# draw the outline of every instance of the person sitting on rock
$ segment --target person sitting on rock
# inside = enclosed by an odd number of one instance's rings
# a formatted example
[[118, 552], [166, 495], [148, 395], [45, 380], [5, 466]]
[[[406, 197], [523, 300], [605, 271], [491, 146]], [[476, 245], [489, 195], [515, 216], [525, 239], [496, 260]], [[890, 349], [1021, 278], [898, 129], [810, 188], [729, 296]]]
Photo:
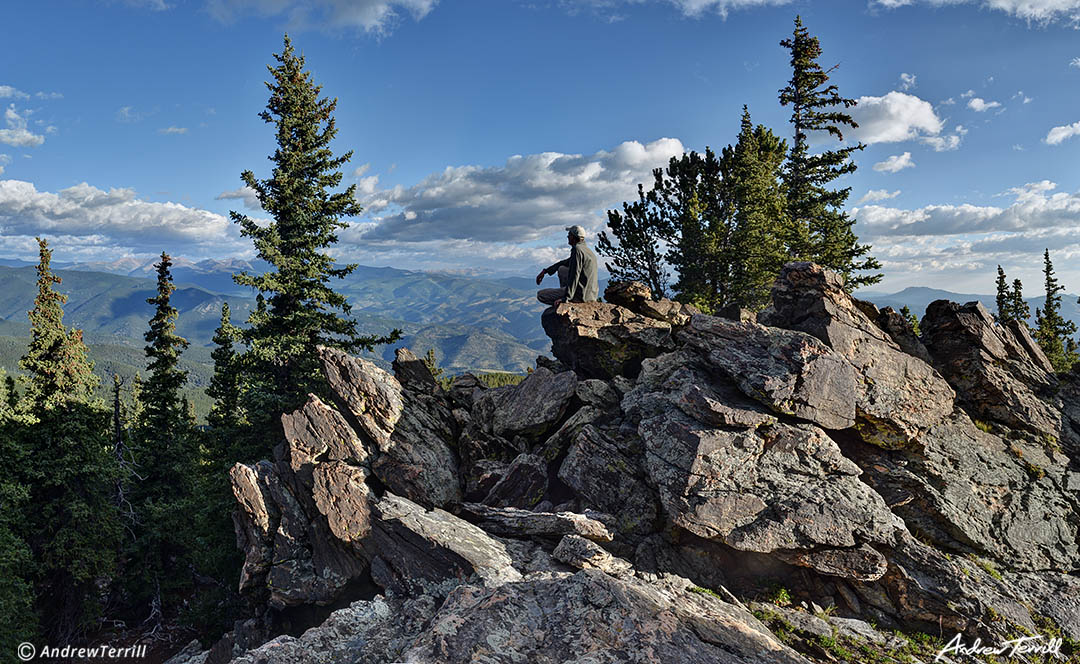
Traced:
[[570, 257], [554, 264], [543, 270], [536, 276], [536, 284], [540, 285], [545, 275], [557, 274], [560, 287], [538, 290], [537, 298], [540, 302], [550, 306], [556, 306], [564, 302], [590, 302], [598, 300], [598, 260], [596, 254], [585, 244], [585, 230], [580, 224], [566, 228], [568, 242], [571, 247]]

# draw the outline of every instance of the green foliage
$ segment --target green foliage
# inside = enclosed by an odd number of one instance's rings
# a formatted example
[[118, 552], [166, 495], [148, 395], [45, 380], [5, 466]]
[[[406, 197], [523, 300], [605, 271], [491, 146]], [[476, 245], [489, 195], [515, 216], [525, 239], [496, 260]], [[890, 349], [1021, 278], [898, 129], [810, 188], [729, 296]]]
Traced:
[[493, 388], [516, 385], [522, 382], [526, 377], [525, 375], [505, 372], [491, 372], [489, 373], [482, 373], [476, 374], [477, 379], [488, 388]]
[[241, 338], [241, 330], [231, 323], [231, 314], [228, 302], [223, 302], [222, 307], [220, 324], [215, 333], [213, 340], [215, 347], [211, 354], [214, 364], [214, 372], [206, 393], [215, 401], [206, 420], [211, 428], [224, 435], [232, 435], [243, 419], [240, 407], [240, 367], [234, 343]]
[[770, 584], [769, 601], [778, 606], [789, 606], [792, 602], [791, 596], [787, 588], [777, 583]]
[[677, 298], [710, 314], [732, 304], [758, 310], [767, 303], [772, 283], [786, 257], [783, 244], [785, 217], [785, 203], [778, 179], [787, 144], [762, 125], [754, 126], [745, 106], [737, 144], [726, 146], [719, 157], [708, 147], [703, 155], [693, 151], [671, 159], [667, 168], [654, 170], [654, 185], [648, 193], [640, 186], [638, 202], [624, 204], [622, 212], [609, 211], [609, 229], [618, 241], [617, 246], [602, 232], [598, 251], [612, 258], [608, 264], [613, 280], [636, 279], [648, 284], [657, 298], [667, 293], [668, 265], [679, 275], [673, 287], [678, 293]]
[[[671, 238], [671, 224], [661, 218], [656, 203], [656, 197], [652, 190], [646, 193], [643, 185], [638, 184], [638, 201], [623, 204], [623, 211], [608, 210], [608, 227], [617, 242], [613, 242], [605, 230], [600, 232], [596, 252], [611, 259], [605, 263], [612, 281], [640, 281], [649, 287], [655, 300], [667, 296], [670, 276], [660, 242]], [[658, 169], [654, 171], [654, 178], [660, 178], [662, 172]]]
[[811, 35], [797, 16], [792, 37], [779, 43], [790, 51], [792, 76], [787, 85], [778, 92], [781, 105], [792, 107], [791, 123], [794, 130], [794, 138], [783, 173], [790, 223], [786, 243], [792, 256], [798, 259], [811, 260], [843, 275], [848, 290], [880, 282], [881, 274], [855, 275], [859, 272], [881, 269], [880, 263], [869, 254], [870, 246], [860, 244], [853, 230], [854, 222], [843, 210], [851, 188], [830, 189], [830, 183], [857, 170], [851, 154], [866, 147], [860, 144], [810, 155], [809, 144], [812, 133], [825, 132], [843, 142], [842, 128], [858, 126], [844, 110], [855, 105], [856, 100], [842, 97], [835, 84], [828, 84], [830, 70], [825, 70], [816, 62], [822, 53], [819, 40]]
[[917, 336], [921, 336], [920, 322], [918, 318], [907, 305], [904, 305], [900, 312], [912, 327], [913, 333]]
[[[18, 644], [24, 641], [33, 641], [37, 634], [37, 617], [34, 611], [33, 574], [34, 564], [32, 552], [20, 533], [29, 494], [26, 487], [13, 472], [6, 472], [0, 478], [0, 652], [13, 653]], [[12, 434], [15, 427], [13, 406], [7, 402], [0, 413], [0, 454], [9, 469], [19, 468], [25, 461], [25, 452]]]
[[[152, 473], [165, 463], [175, 463], [175, 459], [170, 458], [170, 447], [177, 447], [184, 427], [181, 389], [187, 381], [187, 372], [179, 368], [180, 355], [189, 345], [187, 340], [176, 334], [177, 309], [171, 305], [171, 295], [175, 290], [170, 270], [172, 264], [170, 256], [163, 252], [157, 265], [157, 295], [146, 302], [155, 306], [155, 312], [149, 323], [149, 328], [145, 335], [148, 378], [141, 392], [143, 410], [139, 425], [150, 435], [159, 439], [159, 443], [144, 451], [150, 454], [146, 459]], [[189, 457], [181, 450], [174, 450], [182, 457]]]
[[442, 378], [444, 371], [441, 367], [439, 367], [435, 351], [433, 348], [429, 348], [423, 359], [423, 362], [431, 373], [432, 377], [438, 382], [442, 383]]
[[351, 151], [335, 158], [328, 146], [337, 132], [333, 114], [337, 101], [319, 97], [321, 89], [304, 69], [304, 57], [296, 55], [287, 35], [282, 53], [274, 55], [279, 65], [267, 67], [273, 80], [266, 84], [270, 94], [267, 108], [259, 116], [276, 127], [277, 149], [270, 158], [275, 165], [270, 179], [257, 179], [251, 170], [242, 172], [242, 181], [256, 193], [261, 206], [273, 219], [264, 227], [243, 214], [231, 212], [232, 220], [241, 226], [241, 234], [252, 239], [258, 257], [273, 268], [263, 275], [235, 274], [236, 283], [258, 290], [261, 304], [250, 316], [243, 338], [248, 350], [240, 357], [244, 387], [241, 398], [257, 434], [270, 446], [280, 437], [278, 417], [300, 405], [310, 391], [320, 395], [326, 390], [317, 355], [317, 346], [324, 345], [354, 352], [397, 340], [401, 333], [396, 329], [388, 336], [360, 336], [345, 297], [331, 287], [331, 281], [345, 278], [356, 266], [334, 267], [332, 257], [323, 250], [337, 243], [337, 232], [348, 224], [342, 219], [362, 212], [355, 199], [355, 184], [336, 194], [330, 191], [342, 182], [341, 168], [352, 156]]
[[35, 306], [28, 314], [31, 326], [31, 340], [26, 353], [20, 361], [20, 366], [27, 374], [24, 398], [34, 412], [51, 408], [67, 400], [88, 401], [97, 386], [97, 378], [92, 374], [93, 365], [87, 360], [87, 349], [82, 340], [82, 331], [77, 329], [65, 330], [63, 323], [63, 305], [68, 298], [54, 290], [54, 285], [61, 284], [61, 279], [52, 273], [50, 265], [52, 253], [44, 239], [38, 238], [40, 260], [37, 269], [38, 294], [34, 302]]
[[994, 317], [999, 324], [1004, 325], [1015, 319], [1026, 325], [1031, 313], [1028, 303], [1023, 299], [1021, 279], [1017, 279], [1013, 281], [1011, 290], [1007, 284], [1007, 277], [1002, 267], [998, 265], [998, 274], [996, 282], [996, 301], [997, 311]]
[[1077, 344], [1072, 337], [1078, 330], [1074, 322], [1065, 319], [1060, 315], [1061, 299], [1059, 293], [1066, 288], [1056, 280], [1048, 249], [1044, 253], [1045, 302], [1042, 308], [1036, 310], [1036, 328], [1034, 337], [1057, 372], [1067, 372], [1080, 357], [1077, 351]]

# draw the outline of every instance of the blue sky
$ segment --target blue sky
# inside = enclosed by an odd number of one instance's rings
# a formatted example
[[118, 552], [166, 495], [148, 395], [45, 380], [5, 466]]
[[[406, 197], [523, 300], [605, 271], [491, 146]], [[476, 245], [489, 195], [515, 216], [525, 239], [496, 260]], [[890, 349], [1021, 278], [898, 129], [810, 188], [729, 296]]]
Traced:
[[861, 101], [853, 112], [862, 127], [851, 136], [868, 144], [847, 184], [858, 233], [885, 265], [884, 291], [919, 285], [978, 292], [991, 292], [997, 263], [1038, 294], [1042, 249], [1049, 246], [1059, 275], [1071, 291], [1080, 285], [1080, 79], [1080, 0], [885, 0], [830, 2], [750, 0], [401, 0], [138, 0], [5, 3], [0, 31], [7, 56], [0, 68], [0, 256], [34, 259], [38, 233], [53, 240], [56, 261], [109, 260], [168, 252], [191, 260], [251, 255], [251, 248], [228, 218], [229, 209], [260, 216], [238, 177], [244, 168], [268, 176], [272, 129], [256, 116], [266, 104], [266, 68], [287, 30], [326, 95], [338, 97], [336, 151], [354, 150], [345, 183], [355, 183], [366, 212], [343, 233], [336, 254], [368, 265], [531, 275], [565, 253], [563, 226], [577, 222], [594, 232], [604, 227], [604, 211], [636, 196], [637, 182], [651, 182], [650, 171], [684, 150], [718, 149], [734, 140], [742, 105], [781, 135], [790, 135], [789, 112], [777, 104], [777, 91], [790, 76], [786, 52], [777, 42], [790, 35], [796, 13], [820, 40], [840, 93]]

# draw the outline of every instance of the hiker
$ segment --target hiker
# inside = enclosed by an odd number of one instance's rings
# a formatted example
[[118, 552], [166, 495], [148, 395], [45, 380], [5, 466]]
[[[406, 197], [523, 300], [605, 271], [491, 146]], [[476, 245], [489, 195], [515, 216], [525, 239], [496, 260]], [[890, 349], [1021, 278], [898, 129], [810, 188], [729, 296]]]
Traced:
[[581, 225], [576, 225], [565, 228], [568, 232], [567, 239], [571, 249], [570, 257], [543, 270], [536, 276], [536, 284], [540, 285], [545, 275], [558, 274], [559, 288], [540, 289], [536, 297], [540, 302], [550, 306], [556, 306], [564, 302], [590, 302], [598, 300], [598, 277], [597, 272], [598, 264], [597, 255], [585, 244], [585, 230]]

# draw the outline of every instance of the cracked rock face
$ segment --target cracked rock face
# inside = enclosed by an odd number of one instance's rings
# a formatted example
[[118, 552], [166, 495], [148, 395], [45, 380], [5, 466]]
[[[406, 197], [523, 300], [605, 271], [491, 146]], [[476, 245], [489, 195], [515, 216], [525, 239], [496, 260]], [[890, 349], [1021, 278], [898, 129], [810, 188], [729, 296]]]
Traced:
[[[321, 349], [332, 400], [311, 397], [301, 409], [282, 416], [285, 439], [270, 461], [232, 468], [237, 543], [245, 554], [240, 589], [258, 606], [265, 626], [277, 612], [316, 606], [345, 606], [299, 637], [279, 636], [257, 647], [253, 618], [239, 626], [229, 647], [242, 663], [402, 662], [803, 662], [807, 659], [778, 640], [743, 607], [778, 581], [793, 601], [836, 611], [818, 618], [793, 606], [777, 612], [817, 645], [803, 652], [821, 659], [820, 637], [831, 634], [889, 651], [904, 644], [873, 627], [930, 633], [953, 630], [989, 641], [1017, 632], [1054, 629], [1080, 639], [1080, 522], [1080, 378], [1054, 376], [1025, 328], [997, 326], [979, 305], [933, 304], [918, 338], [901, 315], [852, 299], [837, 276], [810, 263], [790, 263], [777, 280], [769, 310], [736, 320], [707, 316], [631, 285], [612, 289], [607, 303], [562, 304], [542, 316], [556, 355], [516, 386], [489, 390], [466, 374], [444, 391], [412, 352], [398, 351], [394, 376], [361, 359]], [[210, 661], [208, 653], [189, 648], [178, 662]], [[354, 602], [360, 582], [379, 588]]]

